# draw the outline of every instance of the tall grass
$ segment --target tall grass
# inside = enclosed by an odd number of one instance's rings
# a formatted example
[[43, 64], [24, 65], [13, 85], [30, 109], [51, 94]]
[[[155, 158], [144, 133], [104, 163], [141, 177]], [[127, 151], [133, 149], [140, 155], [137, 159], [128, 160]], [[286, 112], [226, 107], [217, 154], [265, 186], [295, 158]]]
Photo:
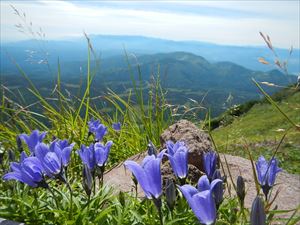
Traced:
[[[114, 137], [116, 141], [114, 149], [112, 153], [111, 163], [113, 164], [134, 154], [146, 149], [147, 142], [151, 140], [154, 144], [159, 145], [160, 141], [159, 137], [161, 133], [172, 121], [171, 111], [166, 101], [164, 91], [160, 84], [160, 77], [159, 72], [156, 77], [152, 76], [149, 87], [145, 87], [141, 74], [139, 64], [137, 67], [138, 78], [137, 83], [134, 76], [135, 71], [129, 62], [127, 52], [126, 57], [132, 81], [132, 88], [128, 90], [128, 96], [122, 97], [109, 88], [106, 94], [100, 98], [107, 103], [107, 108], [110, 108], [113, 113], [103, 113], [105, 108], [101, 108], [92, 101], [91, 96], [91, 85], [99, 69], [100, 63], [93, 50], [92, 44], [86, 35], [88, 52], [87, 57], [87, 68], [85, 85], [82, 96], [76, 96], [62, 91], [60, 62], [58, 62], [56, 85], [51, 93], [51, 99], [42, 95], [26, 73], [16, 62], [14, 62], [20, 73], [30, 86], [29, 91], [37, 99], [34, 104], [26, 105], [26, 101], [22, 100], [22, 106], [12, 99], [20, 99], [18, 94], [12, 93], [9, 89], [2, 85], [1, 87], [2, 97], [1, 109], [0, 138], [2, 145], [7, 149], [12, 149], [16, 150], [15, 143], [16, 136], [21, 133], [28, 133], [34, 129], [40, 129], [49, 133], [48, 137], [56, 136], [76, 143], [77, 147], [88, 142], [87, 125], [87, 121], [92, 118], [100, 119], [102, 123], [109, 127], [114, 122], [122, 122], [122, 128], [121, 132], [115, 132], [112, 128], [109, 131], [108, 139]], [[92, 72], [91, 65], [91, 56], [96, 64], [95, 68]], [[41, 108], [40, 112], [34, 111], [38, 108]]]

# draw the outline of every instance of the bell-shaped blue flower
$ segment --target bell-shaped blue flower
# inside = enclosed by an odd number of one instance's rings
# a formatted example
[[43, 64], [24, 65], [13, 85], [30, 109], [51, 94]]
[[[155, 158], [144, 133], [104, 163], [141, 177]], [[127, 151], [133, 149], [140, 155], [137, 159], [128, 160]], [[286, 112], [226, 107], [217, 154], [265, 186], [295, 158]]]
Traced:
[[94, 148], [95, 154], [95, 158], [97, 166], [102, 167], [104, 167], [106, 165], [110, 151], [110, 149], [113, 143], [112, 141], [108, 141], [105, 146], [103, 144], [99, 142], [95, 143]]
[[278, 167], [278, 160], [274, 158], [272, 158], [269, 162], [262, 156], [261, 155], [256, 163], [256, 166], [258, 181], [262, 188], [266, 198], [267, 198], [269, 191], [273, 186], [275, 182], [276, 176], [278, 172], [282, 171], [282, 169]]
[[200, 223], [208, 225], [214, 224], [216, 219], [216, 206], [215, 201], [213, 197], [213, 191], [215, 187], [218, 183], [222, 182], [222, 180], [218, 179], [216, 179], [210, 184], [206, 176], [202, 176], [199, 180], [198, 185], [198, 189], [190, 185], [187, 185], [179, 186], [179, 188], [186, 199], [189, 205], [197, 218], [200, 222]]
[[89, 148], [84, 145], [81, 145], [81, 148], [77, 152], [79, 155], [84, 165], [85, 165], [92, 171], [94, 170], [96, 163], [95, 157], [94, 144], [90, 144]]
[[112, 127], [115, 131], [120, 131], [121, 129], [121, 123], [119, 122], [115, 123], [114, 124], [113, 122]]
[[141, 165], [133, 161], [128, 160], [124, 164], [133, 174], [139, 183], [148, 199], [153, 199], [151, 198], [157, 199], [161, 196], [162, 192], [162, 183], [161, 168], [160, 166], [162, 158], [164, 151], [161, 155], [160, 153], [157, 158], [153, 155], [150, 156], [148, 155], [145, 157]]
[[182, 141], [178, 141], [174, 144], [171, 140], [169, 140], [166, 142], [167, 152], [168, 154], [172, 156], [173, 156], [175, 152], [178, 152], [176, 151], [182, 148], [186, 148], [185, 143]]
[[59, 158], [55, 151], [51, 151], [51, 150], [48, 145], [47, 145], [43, 143], [39, 143], [36, 147], [35, 149], [35, 153], [36, 157], [40, 160], [45, 171], [47, 176], [52, 178], [56, 176], [60, 177], [62, 170], [62, 158]]
[[32, 187], [47, 187], [43, 177], [44, 169], [40, 161], [37, 157], [26, 157], [24, 154], [22, 158], [21, 156], [21, 162], [19, 163], [13, 162], [15, 163], [11, 163], [10, 167], [11, 171], [3, 176], [4, 181], [5, 180], [16, 180], [26, 184]]
[[101, 122], [98, 120], [91, 119], [88, 123], [89, 131], [89, 132], [93, 133], [96, 132], [97, 128], [100, 126]]
[[40, 133], [38, 130], [34, 130], [30, 135], [24, 134], [19, 135], [19, 138], [24, 141], [27, 145], [31, 153], [34, 153], [35, 149], [36, 145], [42, 142], [45, 137], [47, 133], [48, 132], [44, 132]]
[[210, 180], [212, 180], [213, 176], [214, 172], [215, 173], [217, 161], [217, 156], [215, 152], [211, 151], [208, 152], [203, 155], [204, 167], [205, 172], [209, 179]]
[[93, 120], [93, 119], [88, 122], [89, 130], [89, 132], [94, 134], [95, 136], [95, 140], [97, 141], [101, 141], [103, 138], [107, 133], [107, 127], [102, 124], [101, 123], [99, 120]]
[[188, 148], [187, 150], [186, 146], [182, 145], [180, 148], [176, 149], [176, 150], [173, 155], [167, 154], [166, 154], [168, 157], [170, 161], [171, 166], [175, 175], [180, 179], [184, 179], [187, 177], [188, 173]]
[[[221, 176], [218, 176], [220, 177], [214, 179], [211, 183], [206, 175], [202, 175], [204, 176], [201, 176], [198, 182], [198, 186], [197, 187], [199, 191], [210, 190], [212, 191], [213, 197], [215, 201], [217, 207], [217, 209], [222, 202], [223, 200], [224, 189], [223, 186], [223, 182], [219, 182], [221, 180]], [[217, 183], [213, 183], [214, 180], [217, 180]]]
[[56, 140], [52, 142], [50, 146], [50, 151], [55, 152], [57, 156], [61, 161], [64, 167], [68, 167], [67, 166], [69, 163], [71, 155], [71, 152], [74, 146], [74, 143], [70, 144], [69, 144], [67, 140]]

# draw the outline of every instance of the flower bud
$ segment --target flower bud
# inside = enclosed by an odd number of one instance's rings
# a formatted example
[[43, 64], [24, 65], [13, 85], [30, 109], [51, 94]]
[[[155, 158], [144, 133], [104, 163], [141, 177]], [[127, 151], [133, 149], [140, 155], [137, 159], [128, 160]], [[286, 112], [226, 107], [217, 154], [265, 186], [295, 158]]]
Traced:
[[251, 212], [250, 217], [250, 224], [253, 225], [265, 225], [266, 223], [266, 214], [264, 208], [264, 204], [263, 199], [259, 196], [257, 196], [254, 200], [252, 204]]
[[155, 155], [156, 157], [157, 153], [157, 150], [153, 143], [150, 141], [149, 142], [147, 146], [148, 154], [149, 155]]
[[87, 195], [89, 196], [91, 195], [93, 180], [91, 172], [89, 168], [85, 165], [84, 164], [83, 173], [83, 187]]
[[3, 161], [4, 152], [0, 146], [0, 165], [2, 165]]
[[172, 179], [170, 178], [169, 177], [166, 183], [166, 198], [167, 204], [171, 211], [172, 210], [173, 210], [175, 205], [176, 199], [176, 192], [175, 185]]
[[15, 160], [15, 154], [10, 148], [8, 151], [8, 158], [10, 162], [16, 161]]
[[[223, 200], [224, 189], [223, 186], [223, 182], [221, 182], [217, 184], [216, 185], [213, 191], [213, 194], [217, 208], [219, 207]], [[212, 180], [219, 179], [223, 181], [223, 178], [221, 176], [220, 170], [218, 169], [217, 168], [212, 177]]]
[[124, 192], [120, 191], [119, 194], [119, 196], [118, 196], [120, 204], [124, 207], [125, 205], [125, 197]]
[[245, 184], [244, 180], [242, 176], [238, 176], [237, 181], [237, 195], [242, 205], [243, 205], [245, 196]]
[[20, 153], [23, 151], [22, 142], [20, 136], [19, 138], [19, 134], [16, 138], [17, 148]]

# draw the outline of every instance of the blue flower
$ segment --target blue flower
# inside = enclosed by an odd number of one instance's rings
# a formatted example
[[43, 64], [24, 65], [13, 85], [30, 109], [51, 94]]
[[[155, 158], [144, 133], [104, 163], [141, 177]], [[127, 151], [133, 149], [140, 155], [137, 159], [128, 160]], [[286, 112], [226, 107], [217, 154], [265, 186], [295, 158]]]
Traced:
[[36, 147], [35, 150], [35, 154], [36, 156], [40, 161], [44, 169], [47, 176], [51, 178], [55, 177], [62, 178], [61, 176], [63, 171], [62, 163], [62, 159], [61, 156], [57, 155], [54, 149], [50, 149], [49, 146], [43, 143], [39, 143]]
[[182, 141], [177, 141], [175, 144], [170, 140], [166, 142], [167, 152], [169, 155], [173, 156], [176, 151], [182, 148], [186, 148], [185, 143]]
[[32, 187], [47, 187], [47, 185], [44, 180], [43, 173], [44, 173], [44, 169], [40, 161], [37, 157], [28, 157], [24, 154], [22, 155], [20, 163], [13, 162], [10, 166], [11, 172], [8, 173], [3, 176], [4, 181], [5, 180], [16, 180], [26, 184]]
[[88, 123], [89, 131], [89, 132], [94, 133], [95, 133], [98, 127], [100, 126], [101, 122], [98, 120], [91, 119]]
[[213, 191], [215, 187], [218, 183], [222, 182], [222, 180], [218, 179], [216, 179], [210, 184], [208, 180], [207, 176], [202, 176], [199, 180], [197, 189], [191, 185], [187, 185], [179, 186], [179, 188], [183, 194], [192, 210], [200, 222], [200, 223], [208, 225], [213, 224], [215, 223], [216, 217], [216, 206], [215, 201], [213, 197]]
[[95, 157], [94, 144], [90, 144], [89, 148], [84, 145], [81, 145], [81, 148], [77, 152], [79, 155], [84, 165], [85, 165], [92, 171], [94, 170], [96, 163]]
[[133, 174], [139, 183], [148, 199], [153, 199], [151, 198], [157, 199], [161, 196], [162, 192], [162, 184], [161, 169], [160, 165], [164, 151], [161, 155], [160, 153], [157, 158], [153, 155], [150, 156], [148, 155], [145, 157], [141, 165], [140, 165], [133, 161], [126, 161], [124, 164]]
[[266, 198], [267, 198], [269, 190], [271, 189], [275, 182], [276, 176], [278, 172], [282, 171], [282, 169], [278, 167], [278, 160], [274, 158], [272, 158], [269, 162], [262, 156], [261, 155], [256, 163], [256, 167], [258, 179], [258, 181], [262, 188]]
[[[215, 184], [211, 183], [206, 175], [202, 175], [204, 176], [201, 176], [198, 182], [198, 189], [199, 191], [212, 190], [212, 193], [217, 207], [222, 203], [223, 199], [224, 190], [223, 187], [223, 182], [219, 182], [221, 180], [221, 176], [215, 175], [215, 179], [213, 179], [219, 181]], [[217, 169], [216, 171], [218, 171]]]
[[188, 148], [187, 150], [186, 146], [183, 145], [179, 147], [181, 148], [177, 148], [175, 152], [173, 152], [173, 155], [170, 154], [166, 154], [168, 157], [170, 161], [171, 166], [176, 176], [181, 179], [185, 179], [187, 177], [188, 171]]
[[102, 167], [104, 167], [108, 159], [109, 153], [110, 153], [110, 149], [113, 143], [112, 141], [108, 141], [105, 146], [103, 144], [99, 142], [95, 143], [94, 148], [95, 154], [95, 158], [97, 166]]
[[27, 145], [31, 153], [34, 153], [36, 145], [42, 142], [45, 137], [47, 133], [48, 132], [44, 132], [40, 133], [38, 130], [34, 130], [30, 135], [24, 134], [19, 135], [19, 138], [24, 141]]
[[115, 123], [114, 124], [113, 122], [112, 127], [115, 131], [120, 131], [121, 129], [121, 123], [119, 122]]
[[216, 169], [217, 157], [216, 153], [211, 151], [209, 152], [204, 154], [203, 156], [204, 166], [205, 172], [209, 179], [210, 180], [212, 180], [213, 175]]
[[103, 138], [107, 133], [107, 127], [102, 124], [101, 123], [99, 120], [93, 120], [93, 119], [88, 122], [89, 130], [89, 132], [94, 134], [95, 136], [95, 140], [97, 141], [101, 141]]
[[70, 144], [69, 145], [68, 140], [56, 140], [52, 142], [50, 146], [50, 151], [55, 152], [58, 157], [61, 161], [64, 167], [68, 167], [67, 166], [69, 163], [71, 155], [71, 152], [75, 144], [74, 143]]

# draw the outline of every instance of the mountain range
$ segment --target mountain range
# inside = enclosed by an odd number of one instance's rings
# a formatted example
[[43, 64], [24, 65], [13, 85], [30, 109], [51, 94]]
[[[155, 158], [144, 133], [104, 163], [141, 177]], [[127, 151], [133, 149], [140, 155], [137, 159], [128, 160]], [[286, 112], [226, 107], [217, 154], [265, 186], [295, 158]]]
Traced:
[[[100, 60], [100, 69], [97, 70], [91, 89], [92, 96], [102, 96], [109, 88], [122, 95], [126, 95], [132, 86], [131, 75], [137, 80], [141, 79], [142, 84], [146, 97], [150, 88], [152, 77], [159, 77], [163, 88], [167, 91], [167, 99], [172, 104], [190, 105], [194, 102], [200, 102], [205, 107], [210, 108], [213, 116], [217, 116], [227, 108], [235, 104], [239, 104], [248, 100], [261, 98], [257, 88], [253, 83], [252, 78], [259, 82], [266, 82], [276, 84], [274, 87], [265, 86], [266, 92], [273, 93], [281, 89], [275, 86], [285, 86], [296, 81], [296, 76], [287, 76], [277, 70], [271, 70], [266, 72], [251, 70], [232, 62], [211, 62], [201, 56], [186, 52], [171, 52], [137, 56], [132, 54], [111, 56]], [[77, 93], [79, 89], [79, 84], [85, 79], [83, 74], [86, 74], [86, 61], [76, 60], [78, 61], [64, 61], [60, 62], [62, 85], [67, 90], [72, 93]], [[45, 95], [49, 94], [53, 88], [57, 72], [57, 68], [53, 67], [51, 77], [47, 65], [39, 64], [25, 64], [25, 70], [31, 79]], [[23, 79], [10, 79], [14, 73], [16, 77], [20, 76], [11, 70], [8, 72], [2, 71], [1, 74], [3, 78], [4, 85], [12, 88], [27, 89]], [[95, 65], [95, 61], [91, 61], [91, 65]], [[94, 72], [95, 66], [91, 68]]]
[[[149, 54], [180, 52], [187, 52], [202, 56], [211, 62], [227, 61], [235, 63], [252, 70], [256, 70], [267, 71], [274, 68], [262, 64], [258, 62], [258, 57], [263, 57], [272, 62], [275, 60], [270, 50], [263, 46], [254, 47], [250, 46], [238, 46], [221, 45], [210, 43], [195, 41], [175, 41], [141, 36], [95, 35], [90, 35], [89, 38], [96, 53], [101, 55], [102, 59], [123, 55], [125, 50], [129, 53], [138, 56]], [[8, 43], [1, 43], [1, 71], [7, 71], [14, 67], [8, 58], [12, 57], [19, 63], [24, 64], [30, 62], [42, 62], [46, 57], [50, 64], [56, 64], [59, 56], [61, 62], [68, 61], [82, 61], [87, 59], [87, 44], [85, 38], [73, 38], [75, 37], [62, 40], [31, 40]], [[299, 73], [300, 69], [300, 53], [299, 49], [294, 49], [290, 57], [288, 49], [276, 48], [277, 55], [283, 60], [288, 58], [289, 64], [289, 72], [293, 74]]]

